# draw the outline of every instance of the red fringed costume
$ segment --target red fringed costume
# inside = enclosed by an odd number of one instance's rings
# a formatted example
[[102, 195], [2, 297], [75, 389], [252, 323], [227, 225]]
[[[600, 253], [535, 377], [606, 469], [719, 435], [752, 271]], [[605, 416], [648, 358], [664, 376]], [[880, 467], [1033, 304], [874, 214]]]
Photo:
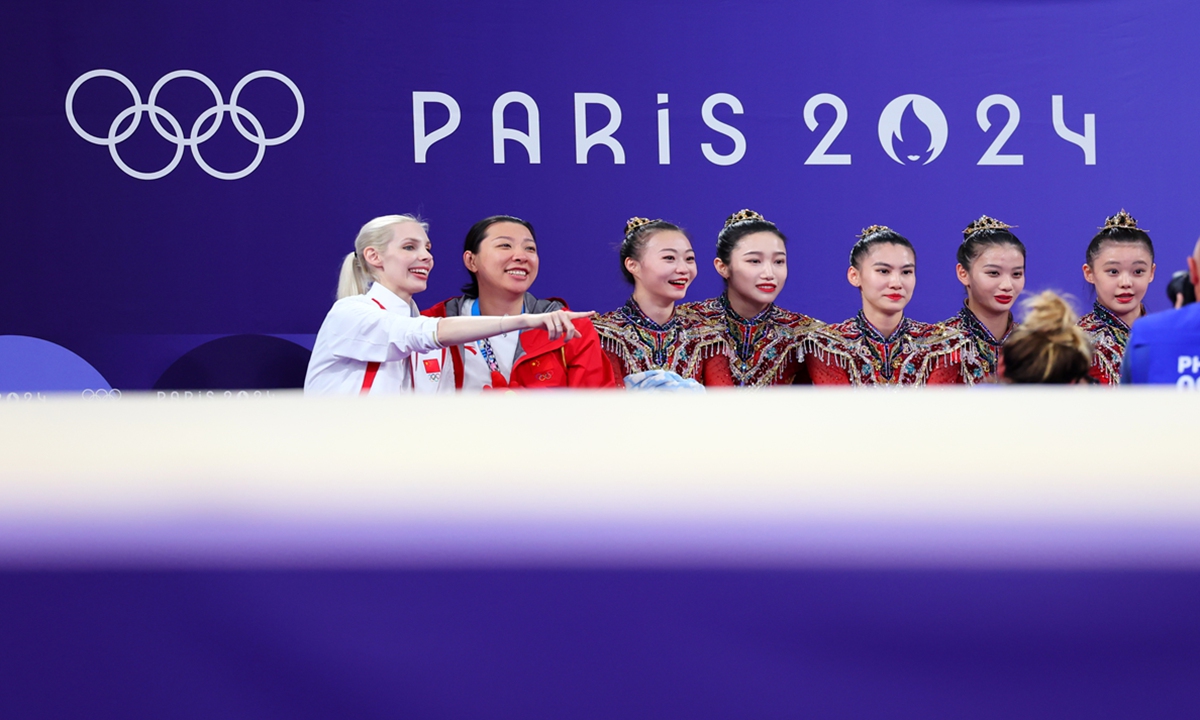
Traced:
[[703, 385], [708, 383], [705, 360], [724, 353], [727, 343], [720, 327], [708, 322], [689, 305], [677, 306], [672, 317], [664, 324], [660, 325], [646, 316], [632, 297], [622, 307], [593, 319], [602, 346], [619, 380], [628, 375], [655, 369], [669, 370]]
[[[1120, 381], [1121, 367], [1131, 327], [1099, 302], [1095, 301], [1092, 312], [1082, 316], [1077, 325], [1087, 333], [1093, 347], [1092, 363], [1088, 373], [1097, 383], [1107, 385], [1118, 385]], [[1142, 315], [1146, 314], [1143, 306]]]
[[918, 322], [905, 318], [890, 337], [886, 338], [868, 322], [861, 310], [855, 317], [841, 323], [820, 327], [809, 333], [806, 340], [806, 362], [814, 384], [869, 385], [914, 385], [963, 383], [959, 365], [965, 339], [959, 331], [942, 326]]
[[694, 312], [712, 327], [718, 328], [725, 339], [726, 351], [705, 361], [706, 386], [722, 385], [744, 387], [810, 383], [809, 376], [804, 364], [804, 340], [806, 333], [822, 324], [811, 317], [781, 309], [772, 304], [754, 318], [744, 319], [734, 311], [724, 294], [716, 298], [683, 306]]
[[964, 337], [964, 343], [961, 355], [961, 370], [963, 381], [969, 385], [995, 382], [998, 359], [1004, 343], [1017, 326], [1010, 312], [1007, 328], [1003, 336], [997, 339], [966, 305], [964, 301], [964, 305], [956, 316], [941, 323], [942, 327], [959, 331]]

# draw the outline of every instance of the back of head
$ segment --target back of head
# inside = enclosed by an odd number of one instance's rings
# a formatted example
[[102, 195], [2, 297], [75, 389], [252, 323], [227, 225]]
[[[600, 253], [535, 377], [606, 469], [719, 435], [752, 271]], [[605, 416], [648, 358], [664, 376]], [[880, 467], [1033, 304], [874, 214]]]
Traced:
[[362, 226], [355, 240], [355, 250], [345, 256], [340, 270], [337, 291], [337, 299], [365, 294], [375, 280], [363, 256], [363, 251], [371, 246], [381, 253], [393, 237], [392, 227], [400, 223], [415, 222], [427, 231], [429, 225], [414, 215], [401, 214], [381, 216], [373, 219]]
[[1194, 290], [1193, 297], [1200, 297], [1200, 240], [1198, 240], [1192, 254], [1187, 261], [1189, 278], [1193, 286]]
[[1046, 291], [1025, 301], [1026, 316], [1021, 325], [1012, 332], [1003, 346], [1004, 380], [1015, 383], [1066, 384], [1078, 382], [1086, 377], [1091, 363], [1092, 351], [1086, 333], [1076, 325], [1079, 318], [1065, 299], [1052, 291]]

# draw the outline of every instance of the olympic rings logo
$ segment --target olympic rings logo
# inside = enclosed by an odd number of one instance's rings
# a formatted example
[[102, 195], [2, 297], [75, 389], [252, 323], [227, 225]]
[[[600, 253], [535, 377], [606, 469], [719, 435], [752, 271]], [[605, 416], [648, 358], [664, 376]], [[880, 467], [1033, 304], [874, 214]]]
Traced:
[[[72, 83], [66, 97], [66, 114], [71, 126], [79, 136], [91, 143], [108, 147], [115, 164], [129, 176], [143, 180], [156, 180], [172, 172], [181, 160], [185, 149], [189, 148], [197, 164], [212, 177], [224, 180], [236, 180], [247, 176], [257, 168], [264, 156], [266, 147], [282, 144], [293, 137], [299, 129], [304, 119], [304, 102], [298, 87], [287, 77], [278, 72], [263, 70], [249, 73], [236, 84], [227, 104], [214, 83], [204, 75], [190, 70], [180, 70], [169, 73], [155, 83], [145, 104], [133, 83], [123, 75], [112, 70], [98, 69], [83, 74]], [[111, 123], [106, 137], [95, 136], [85, 131], [76, 120], [73, 109], [75, 94], [84, 83], [96, 77], [112, 78], [124, 85], [132, 96], [133, 104], [118, 114]], [[287, 132], [269, 139], [255, 115], [238, 105], [239, 96], [249, 83], [260, 78], [270, 78], [278, 81], [290, 89], [296, 101], [297, 111], [295, 121]], [[145, 173], [129, 167], [119, 155], [118, 145], [133, 135], [140, 125], [144, 113], [148, 114], [151, 124], [161, 137], [177, 146], [173, 159], [161, 170]], [[214, 169], [202, 157], [199, 146], [217, 133], [226, 113], [230, 114], [234, 126], [243, 137], [257, 145], [257, 153], [249, 165], [242, 170], [228, 173]], [[156, 104], [160, 92], [167, 83], [178, 78], [196, 79], [208, 88], [214, 98], [214, 106], [199, 114], [186, 137], [178, 120], [166, 110]], [[129, 127], [118, 133], [119, 126], [132, 117]], [[201, 128], [210, 118], [214, 118], [211, 126], [201, 134]], [[160, 118], [170, 126], [170, 131], [160, 122]], [[243, 120], [253, 129], [247, 129]]]

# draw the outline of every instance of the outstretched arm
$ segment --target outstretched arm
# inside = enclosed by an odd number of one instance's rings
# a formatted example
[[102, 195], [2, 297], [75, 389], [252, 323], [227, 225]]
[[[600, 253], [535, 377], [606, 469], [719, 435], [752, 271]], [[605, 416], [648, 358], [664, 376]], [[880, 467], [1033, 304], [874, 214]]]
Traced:
[[540, 328], [546, 330], [551, 340], [563, 337], [566, 341], [581, 335], [572, 320], [592, 317], [595, 312], [577, 312], [559, 310], [548, 313], [526, 314], [510, 316], [462, 316], [439, 318], [437, 326], [437, 341], [441, 346], [457, 345], [517, 330]]

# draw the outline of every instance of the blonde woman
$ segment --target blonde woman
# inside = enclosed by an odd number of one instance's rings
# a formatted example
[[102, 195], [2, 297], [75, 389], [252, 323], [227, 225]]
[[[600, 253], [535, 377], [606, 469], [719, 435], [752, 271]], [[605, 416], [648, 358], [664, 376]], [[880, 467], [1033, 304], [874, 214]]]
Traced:
[[316, 339], [305, 382], [305, 394], [348, 395], [380, 395], [413, 392], [433, 392], [442, 388], [441, 368], [444, 363], [443, 348], [522, 329], [543, 329], [553, 338], [572, 339], [580, 334], [571, 321], [589, 317], [594, 313], [557, 311], [501, 317], [469, 317], [422, 318], [412, 296], [424, 290], [434, 264], [427, 224], [412, 215], [388, 215], [370, 220], [358, 233], [353, 251], [344, 258], [338, 284], [338, 298], [326, 317]]
[[1092, 350], [1087, 333], [1077, 325], [1079, 319], [1066, 300], [1052, 291], [1045, 291], [1024, 303], [1027, 313], [1023, 322], [1010, 333], [1003, 344], [998, 371], [1002, 381], [1012, 383], [1057, 384], [1083, 384], [1088, 382], [1092, 358]]

